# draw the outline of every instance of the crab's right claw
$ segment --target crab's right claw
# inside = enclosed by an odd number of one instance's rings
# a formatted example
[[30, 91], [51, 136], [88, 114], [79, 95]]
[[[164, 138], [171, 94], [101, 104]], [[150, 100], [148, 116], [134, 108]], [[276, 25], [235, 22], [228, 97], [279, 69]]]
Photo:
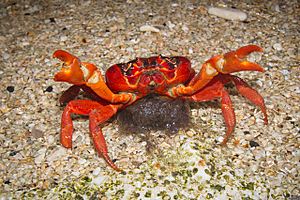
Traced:
[[53, 57], [58, 59], [63, 62], [62, 67], [60, 72], [56, 73], [54, 79], [55, 81], [66, 82], [77, 85], [81, 85], [84, 84], [84, 75], [80, 67], [81, 63], [79, 59], [73, 55], [63, 50], [58, 50], [54, 52]]
[[224, 74], [228, 74], [233, 72], [244, 71], [258, 71], [263, 72], [264, 70], [260, 65], [246, 60], [246, 56], [253, 52], [262, 52], [263, 50], [262, 48], [256, 45], [248, 45], [240, 48], [235, 51], [233, 51], [226, 53], [222, 56], [223, 55], [216, 56], [209, 60], [209, 63], [216, 67], [217, 71]]
[[191, 95], [193, 94], [201, 89], [211, 81], [211, 79], [219, 74], [229, 74], [234, 72], [245, 71], [258, 71], [263, 72], [264, 70], [259, 64], [247, 61], [246, 56], [253, 52], [263, 52], [262, 48], [256, 45], [248, 45], [240, 48], [234, 51], [231, 51], [222, 55], [218, 55], [214, 56], [208, 60], [203, 64], [201, 69], [199, 73], [190, 81], [187, 87], [182, 87], [182, 86], [171, 88], [167, 94], [172, 97], [177, 96]]

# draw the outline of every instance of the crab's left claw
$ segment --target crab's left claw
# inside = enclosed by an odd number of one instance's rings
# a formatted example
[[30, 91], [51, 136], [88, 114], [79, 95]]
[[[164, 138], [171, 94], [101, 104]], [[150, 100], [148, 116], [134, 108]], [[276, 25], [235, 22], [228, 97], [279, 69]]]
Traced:
[[58, 50], [54, 52], [53, 57], [58, 59], [63, 62], [62, 66], [61, 71], [56, 74], [55, 75], [54, 80], [57, 81], [66, 82], [77, 85], [81, 85], [84, 84], [84, 75], [80, 67], [81, 63], [79, 59], [73, 55], [63, 50]]

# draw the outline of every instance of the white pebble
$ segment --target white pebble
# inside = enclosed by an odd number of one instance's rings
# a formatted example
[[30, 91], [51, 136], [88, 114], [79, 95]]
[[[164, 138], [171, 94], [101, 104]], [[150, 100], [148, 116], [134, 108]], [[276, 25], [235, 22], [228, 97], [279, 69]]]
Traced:
[[3, 53], [2, 56], [4, 60], [6, 60], [10, 58], [10, 55], [7, 53]]
[[176, 25], [169, 21], [168, 20], [167, 25], [169, 29], [173, 29]]
[[219, 142], [217, 143], [219, 143], [223, 142], [224, 138], [225, 137], [219, 136], [215, 139]]
[[142, 146], [146, 146], [147, 144], [146, 140], [145, 142], [144, 140], [141, 144]]
[[100, 170], [100, 167], [98, 167], [94, 169], [92, 173], [95, 177], [96, 176], [100, 173], [101, 168]]
[[39, 164], [44, 160], [45, 156], [45, 154], [41, 154], [37, 156], [34, 158], [34, 163], [38, 165]]
[[105, 176], [99, 176], [95, 178], [93, 178], [92, 183], [92, 184], [99, 185], [103, 182], [104, 182], [107, 177]]
[[44, 160], [46, 151], [48, 149], [44, 148], [40, 148], [42, 149], [38, 150], [37, 154], [34, 159], [34, 162], [37, 164], [39, 164]]
[[278, 4], [274, 4], [270, 6], [272, 7], [271, 8], [273, 11], [280, 12], [280, 6]]
[[140, 31], [145, 32], [156, 32], [157, 33], [161, 31], [159, 29], [149, 25], [144, 25], [140, 27]]
[[261, 88], [263, 86], [263, 82], [261, 80], [257, 80], [256, 82]]
[[30, 43], [26, 41], [22, 42], [23, 47], [24, 46], [26, 46], [30, 45]]
[[189, 32], [189, 28], [187, 26], [183, 25], [182, 28], [182, 30], [186, 33], [188, 33]]
[[166, 148], [170, 148], [171, 147], [168, 143], [164, 142], [160, 144], [161, 147]]
[[80, 165], [84, 165], [82, 164], [86, 163], [87, 160], [85, 159], [80, 158], [78, 161], [79, 166]]
[[274, 49], [278, 51], [281, 51], [282, 49], [282, 47], [280, 43], [275, 43], [273, 46]]
[[28, 13], [33, 13], [38, 11], [42, 8], [40, 6], [36, 5], [32, 6], [31, 6], [25, 11]]
[[286, 76], [290, 74], [289, 70], [284, 69], [280, 71], [282, 74]]
[[56, 151], [55, 149], [47, 158], [47, 161], [50, 162], [58, 160], [62, 157], [67, 153], [67, 149], [61, 146], [57, 148], [56, 147]]
[[131, 47], [126, 48], [126, 51], [129, 52], [133, 53], [134, 51], [135, 50]]
[[71, 174], [77, 177], [81, 174], [80, 173], [79, 171], [73, 171]]
[[208, 9], [208, 13], [214, 15], [215, 15], [222, 18], [230, 20], [234, 20], [245, 21], [247, 19], [247, 15], [246, 13], [236, 9], [228, 8], [210, 7]]
[[62, 42], [67, 41], [68, 37], [66, 36], [61, 36], [60, 39]]
[[53, 135], [49, 135], [48, 138], [48, 144], [53, 144], [54, 142], [54, 136]]

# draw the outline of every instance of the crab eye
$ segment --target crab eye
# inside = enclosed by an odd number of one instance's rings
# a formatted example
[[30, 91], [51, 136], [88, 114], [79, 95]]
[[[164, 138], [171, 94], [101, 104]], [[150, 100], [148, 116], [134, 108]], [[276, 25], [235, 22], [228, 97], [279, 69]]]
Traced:
[[173, 70], [173, 69], [177, 68], [178, 64], [179, 64], [179, 60], [178, 57], [169, 57], [161, 56], [162, 61], [161, 64], [163, 67], [168, 69], [169, 70]]
[[133, 69], [130, 69], [124, 72], [125, 77], [126, 76], [132, 76], [133, 75], [132, 70]]
[[127, 63], [129, 64], [124, 64], [122, 67], [123, 71], [122, 69], [123, 73], [124, 74], [127, 76], [130, 76], [132, 74], [131, 63]]
[[129, 77], [132, 76], [136, 75], [136, 74], [139, 70], [139, 68], [136, 63], [132, 62], [129, 62], [129, 63], [124, 64], [121, 66], [122, 72], [124, 75]]
[[167, 62], [174, 65], [178, 62], [177, 61], [174, 57], [169, 57], [165, 59], [167, 60]]

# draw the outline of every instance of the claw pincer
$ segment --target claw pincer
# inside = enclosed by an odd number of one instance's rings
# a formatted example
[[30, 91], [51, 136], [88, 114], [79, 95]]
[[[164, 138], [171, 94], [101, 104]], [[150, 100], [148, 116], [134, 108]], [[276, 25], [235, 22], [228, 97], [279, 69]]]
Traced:
[[54, 52], [53, 57], [58, 59], [61, 61], [63, 61], [63, 63], [61, 71], [56, 74], [55, 73], [54, 80], [56, 81], [67, 82], [75, 85], [79, 85], [83, 84], [83, 73], [80, 67], [81, 64], [79, 59], [71, 54], [65, 51], [61, 50], [58, 50]]

